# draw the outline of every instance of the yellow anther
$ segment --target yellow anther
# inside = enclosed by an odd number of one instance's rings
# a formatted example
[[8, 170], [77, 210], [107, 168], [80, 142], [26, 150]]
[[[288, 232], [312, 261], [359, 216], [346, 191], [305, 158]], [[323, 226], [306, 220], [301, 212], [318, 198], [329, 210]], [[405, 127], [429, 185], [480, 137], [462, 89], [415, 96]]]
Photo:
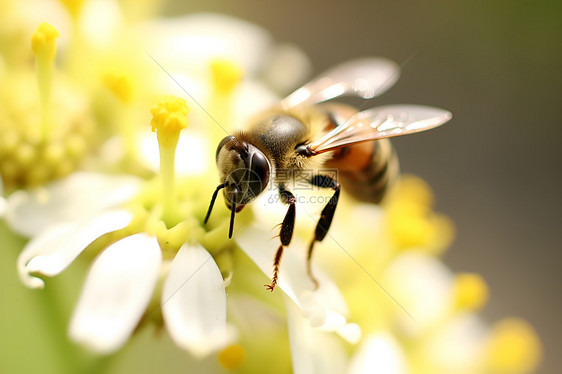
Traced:
[[63, 4], [68, 10], [74, 18], [77, 18], [84, 3], [84, 0], [60, 0]]
[[155, 106], [151, 110], [153, 117], [151, 121], [152, 131], [157, 133], [158, 139], [161, 146], [174, 146], [176, 144], [181, 130], [187, 127], [187, 116], [189, 109], [184, 99], [169, 95], [165, 97]]
[[398, 247], [402, 249], [407, 248], [423, 247], [429, 244], [431, 240], [435, 237], [435, 229], [427, 218], [416, 214], [408, 214], [407, 210], [397, 209], [388, 213], [389, 229], [391, 236]]
[[236, 86], [241, 80], [243, 76], [243, 71], [237, 64], [227, 59], [221, 58], [217, 58], [211, 62], [210, 66], [212, 77], [212, 81], [215, 92], [222, 94], [230, 94]]
[[103, 79], [103, 82], [108, 89], [123, 103], [130, 103], [132, 96], [132, 87], [131, 82], [129, 78], [122, 74], [112, 73], [106, 74]]
[[455, 295], [455, 307], [464, 310], [478, 310], [484, 306], [488, 299], [489, 293], [487, 285], [483, 278], [479, 274], [471, 273], [456, 274], [454, 287]]
[[532, 372], [537, 366], [541, 359], [542, 353], [542, 348], [541, 343], [533, 327], [523, 320], [516, 318], [510, 318], [501, 321], [494, 326], [492, 332], [489, 343], [488, 361], [491, 371], [498, 373], [523, 374]]
[[433, 195], [428, 183], [417, 177], [407, 175], [402, 177], [395, 192], [388, 201], [386, 218], [391, 237], [399, 249], [412, 248], [424, 251], [429, 254], [438, 255], [447, 247], [454, 235], [454, 227], [449, 219], [432, 211]]
[[401, 197], [410, 201], [414, 201], [421, 205], [427, 206], [431, 206], [433, 203], [434, 197], [430, 186], [422, 179], [416, 176], [406, 174], [401, 177], [399, 187]]
[[218, 360], [221, 366], [227, 369], [231, 370], [236, 368], [240, 366], [243, 362], [245, 358], [245, 349], [240, 345], [236, 344], [232, 344], [227, 347], [221, 351], [218, 355]]
[[43, 22], [39, 26], [32, 36], [31, 40], [31, 44], [32, 50], [34, 54], [39, 62], [46, 62], [54, 60], [56, 53], [56, 39], [60, 36], [58, 30], [50, 24]]

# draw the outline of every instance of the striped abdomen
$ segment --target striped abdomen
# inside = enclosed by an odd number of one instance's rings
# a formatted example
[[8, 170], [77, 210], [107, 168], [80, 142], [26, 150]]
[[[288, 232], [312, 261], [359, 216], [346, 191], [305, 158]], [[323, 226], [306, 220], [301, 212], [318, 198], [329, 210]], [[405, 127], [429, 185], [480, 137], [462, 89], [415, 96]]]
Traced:
[[[379, 203], [399, 174], [398, 158], [391, 143], [387, 138], [371, 142], [366, 142], [342, 148], [334, 152], [333, 156], [326, 164], [326, 168], [338, 168], [338, 179], [345, 191], [359, 200], [366, 202]], [[332, 126], [336, 126], [349, 118], [355, 109], [351, 107], [331, 104], [328, 108], [328, 113]]]

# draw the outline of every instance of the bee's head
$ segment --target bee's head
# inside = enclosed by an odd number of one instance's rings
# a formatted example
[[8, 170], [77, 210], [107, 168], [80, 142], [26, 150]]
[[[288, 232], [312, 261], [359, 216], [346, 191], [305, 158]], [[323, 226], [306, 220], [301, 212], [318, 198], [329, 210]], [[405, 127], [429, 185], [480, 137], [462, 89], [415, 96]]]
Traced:
[[221, 183], [216, 190], [208, 210], [207, 216], [205, 221], [208, 219], [218, 191], [222, 188], [227, 207], [232, 211], [231, 216], [231, 227], [229, 236], [232, 236], [232, 228], [235, 213], [239, 211], [248, 203], [255, 199], [266, 187], [268, 183], [271, 170], [271, 166], [269, 160], [258, 148], [246, 141], [240, 139], [233, 135], [224, 138], [218, 145], [216, 155], [216, 160], [220, 175]]

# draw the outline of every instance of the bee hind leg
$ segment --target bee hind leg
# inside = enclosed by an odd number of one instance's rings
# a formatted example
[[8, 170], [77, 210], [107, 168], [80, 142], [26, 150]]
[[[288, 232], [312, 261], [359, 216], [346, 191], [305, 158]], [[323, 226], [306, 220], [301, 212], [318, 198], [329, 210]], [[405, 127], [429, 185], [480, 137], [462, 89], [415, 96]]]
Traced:
[[282, 223], [279, 236], [281, 241], [281, 244], [277, 250], [274, 261], [274, 270], [271, 284], [265, 285], [266, 289], [272, 292], [277, 284], [280, 264], [281, 259], [284, 248], [289, 245], [292, 239], [295, 224], [296, 210], [295, 206], [296, 200], [295, 196], [282, 185], [280, 185], [279, 188], [281, 199], [284, 203], [289, 205], [289, 207]]
[[314, 237], [309, 246], [307, 257], [307, 273], [314, 285], [317, 289], [319, 284], [312, 272], [311, 263], [312, 255], [315, 243], [323, 240], [327, 234], [332, 222], [340, 195], [340, 185], [337, 181], [330, 177], [325, 175], [316, 175], [308, 182], [314, 186], [325, 188], [330, 188], [334, 190], [334, 193], [327, 204], [323, 209], [315, 230]]

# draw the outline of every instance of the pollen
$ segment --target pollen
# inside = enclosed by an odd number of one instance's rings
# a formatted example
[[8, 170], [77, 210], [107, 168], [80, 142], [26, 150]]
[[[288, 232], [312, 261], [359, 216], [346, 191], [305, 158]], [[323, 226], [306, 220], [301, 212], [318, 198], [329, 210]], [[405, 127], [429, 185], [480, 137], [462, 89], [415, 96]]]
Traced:
[[242, 79], [243, 75], [242, 69], [235, 63], [227, 59], [221, 58], [217, 58], [211, 62], [210, 66], [213, 86], [215, 91], [220, 94], [230, 94]]
[[100, 139], [95, 136], [95, 127], [86, 98], [77, 90], [65, 81], [59, 82], [58, 90], [54, 90], [52, 104], [55, 109], [51, 118], [48, 137], [40, 137], [41, 105], [37, 92], [28, 88], [33, 86], [34, 75], [30, 72], [12, 74], [7, 81], [5, 86], [0, 87], [0, 101], [4, 104], [3, 111], [0, 115], [0, 131], [3, 135], [0, 139], [0, 175], [7, 189], [33, 187], [64, 176], [76, 169]]
[[240, 366], [244, 362], [245, 356], [245, 349], [240, 345], [236, 344], [232, 344], [227, 347], [221, 351], [218, 355], [218, 360], [221, 366], [226, 369], [231, 370], [236, 368]]
[[151, 108], [152, 119], [151, 121], [152, 131], [157, 133], [158, 139], [161, 145], [164, 144], [175, 145], [179, 136], [180, 131], [188, 126], [187, 117], [189, 109], [184, 99], [169, 95], [165, 97], [155, 106]]
[[54, 60], [56, 53], [56, 39], [60, 36], [58, 30], [50, 24], [44, 22], [39, 25], [37, 29], [32, 36], [31, 40], [31, 44], [32, 50], [37, 59], [45, 62]]
[[489, 354], [488, 361], [491, 371], [499, 373], [516, 373], [520, 374], [532, 372], [537, 366], [540, 361], [542, 353], [541, 343], [533, 327], [523, 320], [516, 318], [508, 318], [497, 323], [493, 328], [489, 343]]
[[455, 307], [462, 310], [479, 310], [484, 306], [488, 299], [489, 293], [487, 285], [483, 278], [479, 274], [471, 273], [462, 273], [456, 275], [454, 284], [455, 298]]

